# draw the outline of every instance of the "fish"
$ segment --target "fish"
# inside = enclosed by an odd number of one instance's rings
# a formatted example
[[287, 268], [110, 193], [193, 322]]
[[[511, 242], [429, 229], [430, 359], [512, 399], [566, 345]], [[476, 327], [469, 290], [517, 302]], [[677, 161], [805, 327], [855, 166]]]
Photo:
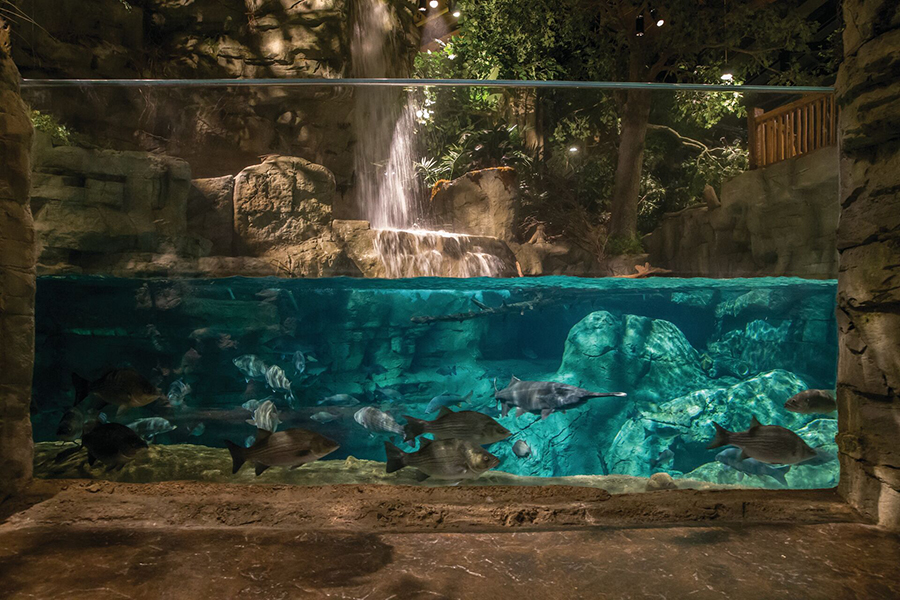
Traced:
[[148, 447], [147, 443], [136, 433], [127, 426], [117, 423], [107, 423], [98, 425], [83, 436], [82, 442], [88, 453], [88, 464], [92, 466], [97, 460], [107, 466], [108, 470], [121, 469], [125, 464], [133, 459], [139, 451]]
[[161, 397], [161, 391], [133, 368], [117, 368], [109, 370], [96, 380], [90, 381], [74, 373], [72, 375], [72, 381], [76, 391], [76, 406], [88, 396], [92, 395], [107, 404], [117, 405], [120, 412], [128, 408], [134, 408], [144, 406], [153, 402]]
[[185, 383], [182, 379], [178, 379], [169, 386], [167, 397], [170, 404], [174, 407], [178, 407], [183, 405], [186, 396], [190, 394], [192, 390], [190, 385]]
[[377, 383], [374, 392], [375, 397], [388, 401], [396, 403], [402, 403], [404, 399], [402, 394], [398, 391], [394, 389], [381, 387]]
[[265, 400], [254, 410], [252, 418], [247, 420], [247, 423], [255, 426], [260, 429], [272, 432], [276, 431], [277, 427], [281, 422], [279, 418], [277, 410], [274, 403], [270, 400]]
[[251, 379], [265, 379], [268, 367], [262, 359], [255, 355], [250, 354], [243, 355], [233, 359], [233, 363], [244, 376], [247, 381]]
[[426, 407], [425, 412], [428, 413], [432, 413], [437, 411], [441, 408], [447, 406], [458, 406], [466, 403], [470, 401], [473, 395], [472, 390], [465, 396], [461, 397], [455, 394], [445, 392], [433, 398]]
[[350, 406], [355, 405], [360, 403], [360, 401], [354, 397], [348, 394], [336, 394], [324, 398], [318, 402], [319, 405], [328, 404], [333, 405]]
[[255, 443], [256, 437], [255, 435], [249, 435], [244, 441], [244, 447], [248, 448], [252, 446]]
[[264, 347], [273, 352], [285, 355], [291, 355], [298, 351], [302, 352], [306, 354], [313, 350], [312, 346], [303, 342], [298, 338], [292, 335], [282, 334], [263, 343]]
[[363, 427], [373, 433], [392, 433], [400, 435], [404, 435], [404, 428], [396, 422], [392, 416], [374, 407], [367, 406], [358, 410], [354, 415], [354, 420]]
[[368, 379], [372, 379], [373, 376], [377, 375], [381, 375], [387, 373], [388, 371], [385, 367], [379, 364], [374, 364], [361, 367], [361, 369], [366, 375]]
[[657, 421], [649, 419], [644, 419], [644, 430], [651, 435], [655, 435], [667, 437], [684, 433], [683, 429], [674, 424]]
[[814, 449], [816, 455], [813, 457], [805, 460], [800, 463], [804, 466], [815, 466], [838, 460], [837, 451], [827, 449], [823, 447], [819, 447]]
[[837, 411], [837, 406], [834, 398], [830, 391], [819, 389], [811, 389], [800, 392], [791, 397], [785, 402], [784, 407], [787, 411], [803, 414], [829, 414]]
[[310, 418], [315, 421], [323, 424], [331, 422], [336, 420], [340, 418], [340, 415], [333, 414], [325, 411], [321, 411], [312, 415]]
[[666, 448], [660, 452], [656, 458], [650, 459], [649, 463], [651, 468], [655, 468], [664, 463], [674, 458], [674, 452], [670, 448]]
[[246, 461], [255, 464], [255, 472], [257, 477], [270, 467], [277, 466], [296, 468], [319, 459], [335, 451], [340, 447], [338, 443], [317, 433], [303, 429], [295, 428], [273, 433], [259, 428], [256, 433], [256, 440], [252, 446], [245, 448], [233, 443], [229, 440], [225, 440], [233, 461], [233, 474], [237, 472]]
[[82, 436], [84, 424], [84, 415], [80, 409], [74, 407], [67, 410], [63, 415], [59, 422], [56, 432], [56, 436], [59, 440], [66, 441], [74, 441]]
[[454, 438], [469, 441], [478, 445], [493, 444], [509, 437], [512, 433], [489, 416], [475, 411], [464, 411], [454, 412], [449, 407], [443, 406], [440, 410], [436, 420], [428, 421], [405, 415], [402, 417], [408, 421], [405, 430], [405, 442], [411, 442], [417, 437], [424, 434], [432, 434], [437, 440]]
[[500, 402], [502, 409], [502, 416], [506, 417], [511, 406], [517, 407], [516, 418], [527, 412], [542, 414], [540, 418], [544, 419], [557, 410], [565, 410], [573, 408], [585, 403], [588, 399], [604, 397], [624, 397], [628, 395], [622, 392], [594, 392], [571, 385], [554, 382], [532, 381], [523, 381], [513, 376], [510, 381], [508, 386], [502, 390], [497, 390], [495, 381], [495, 398]]
[[749, 457], [765, 463], [774, 464], [795, 464], [816, 456], [815, 452], [799, 435], [781, 426], [767, 425], [761, 425], [754, 416], [751, 420], [750, 428], [743, 432], [730, 432], [717, 423], [713, 423], [716, 430], [715, 437], [706, 448], [711, 449], [727, 445], [736, 446], [742, 450], [739, 458], [743, 459]]
[[437, 440], [421, 439], [419, 451], [408, 453], [404, 452], [389, 442], [385, 442], [386, 462], [386, 472], [391, 473], [408, 466], [416, 468], [420, 473], [419, 480], [432, 479], [458, 482], [468, 479], [475, 479], [483, 473], [497, 466], [500, 462], [499, 458], [483, 449], [478, 445], [468, 441], [456, 439]]
[[198, 437], [203, 435], [206, 427], [204, 423], [201, 422], [192, 429], [190, 433], [190, 436]]
[[523, 440], [517, 440], [513, 445], [512, 450], [515, 455], [519, 458], [525, 458], [529, 457], [532, 453], [530, 446]]
[[301, 375], [304, 371], [306, 367], [306, 358], [303, 352], [298, 350], [294, 353], [292, 362], [294, 369], [295, 375]]
[[[305, 373], [307, 377], [315, 377], [327, 371], [329, 367], [323, 365], [313, 366], [314, 367], [307, 366]], [[311, 357], [307, 356], [307, 360]]]
[[727, 448], [715, 455], [717, 461], [745, 474], [762, 476], [764, 475], [771, 476], [783, 485], [788, 486], [785, 476], [790, 469], [792, 465], [787, 465], [783, 467], [773, 467], [763, 462], [750, 458], [741, 459], [742, 450], [738, 448]]
[[265, 374], [266, 383], [272, 390], [281, 390], [287, 392], [287, 395], [292, 399], [294, 398], [293, 393], [291, 390], [291, 382], [286, 376], [282, 368], [276, 365], [272, 365], [267, 370]]
[[457, 365], [452, 365], [448, 366], [441, 367], [437, 369], [437, 373], [441, 375], [447, 376], [456, 375], [457, 373]]
[[245, 409], [252, 413], [259, 407], [262, 402], [261, 400], [252, 399], [245, 402], [240, 406]]
[[141, 418], [127, 425], [145, 441], [149, 441], [157, 435], [160, 435], [174, 430], [177, 427], [164, 418], [160, 417]]
[[537, 359], [537, 355], [533, 350], [529, 349], [523, 349], [522, 352], [523, 356], [532, 360]]

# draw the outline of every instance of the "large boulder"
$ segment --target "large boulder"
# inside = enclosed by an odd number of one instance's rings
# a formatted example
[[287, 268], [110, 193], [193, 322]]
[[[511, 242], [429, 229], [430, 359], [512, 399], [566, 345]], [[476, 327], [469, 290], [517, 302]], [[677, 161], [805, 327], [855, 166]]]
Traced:
[[267, 158], [260, 164], [245, 168], [234, 179], [234, 213], [235, 243], [238, 254], [258, 255], [279, 246], [294, 245], [317, 236], [331, 222], [331, 203], [335, 195], [335, 180], [333, 174], [326, 168], [298, 157], [272, 155]]
[[187, 207], [187, 227], [191, 233], [203, 237], [211, 242], [211, 254], [219, 256], [230, 256], [233, 252], [234, 224], [234, 176], [224, 176], [223, 177], [196, 179], [192, 181]]
[[510, 242], [515, 236], [514, 226], [518, 205], [518, 182], [515, 170], [509, 167], [498, 167], [469, 172], [452, 181], [440, 181], [434, 187], [431, 198], [432, 206], [437, 222], [441, 228], [449, 231], [474, 235], [495, 237]]

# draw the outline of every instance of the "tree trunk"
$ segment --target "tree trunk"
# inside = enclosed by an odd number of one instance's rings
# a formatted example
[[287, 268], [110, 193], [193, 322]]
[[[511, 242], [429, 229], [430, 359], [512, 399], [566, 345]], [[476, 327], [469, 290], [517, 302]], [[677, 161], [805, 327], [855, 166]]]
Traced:
[[616, 172], [611, 208], [611, 217], [610, 238], [621, 240], [630, 240], [637, 238], [637, 208], [639, 199], [644, 150], [651, 103], [651, 91], [630, 89], [627, 93], [622, 120]]

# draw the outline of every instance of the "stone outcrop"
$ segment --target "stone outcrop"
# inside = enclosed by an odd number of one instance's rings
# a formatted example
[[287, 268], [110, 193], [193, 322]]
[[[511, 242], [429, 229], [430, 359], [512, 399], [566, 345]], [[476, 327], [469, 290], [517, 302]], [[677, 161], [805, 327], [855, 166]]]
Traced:
[[0, 499], [22, 487], [31, 478], [33, 445], [30, 412], [34, 349], [35, 237], [28, 197], [31, 175], [29, 162], [32, 128], [27, 109], [19, 95], [19, 74], [10, 56], [10, 32], [5, 21], [0, 17]]
[[836, 245], [840, 252], [840, 264], [837, 317], [840, 330], [838, 392], [840, 426], [837, 438], [842, 466], [839, 490], [851, 503], [886, 527], [900, 528], [900, 346], [900, 212], [900, 88], [897, 83], [900, 72], [900, 7], [897, 3], [844, 0], [844, 58], [837, 81], [843, 158], [841, 165], [841, 216]]
[[187, 202], [187, 214], [186, 218], [188, 231], [210, 241], [210, 254], [230, 257], [234, 252], [234, 177], [229, 175], [223, 177], [199, 179], [192, 180]]
[[433, 187], [431, 198], [431, 207], [436, 217], [439, 229], [473, 235], [494, 237], [511, 242], [516, 236], [515, 228], [518, 205], [518, 180], [515, 170], [508, 166], [471, 171], [452, 181], [440, 181]]
[[658, 228], [644, 239], [652, 265], [672, 270], [675, 276], [735, 277], [760, 276], [798, 276], [810, 278], [835, 278], [837, 274], [837, 255], [835, 241], [839, 210], [838, 165], [837, 148], [829, 147], [761, 169], [746, 172], [724, 183], [722, 189], [720, 206], [707, 204], [689, 208], [666, 216]]

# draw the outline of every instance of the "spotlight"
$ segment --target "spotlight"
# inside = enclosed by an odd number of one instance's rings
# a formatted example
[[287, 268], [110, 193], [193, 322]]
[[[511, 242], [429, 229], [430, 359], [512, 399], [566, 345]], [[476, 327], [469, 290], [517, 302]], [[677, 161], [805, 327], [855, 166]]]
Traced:
[[577, 153], [578, 151], [578, 147], [576, 146], [572, 146], [568, 149], [570, 153]]
[[437, 8], [439, 4], [438, 0], [430, 0], [429, 5], [432, 8]]
[[644, 18], [643, 14], [639, 14], [636, 19], [636, 36], [641, 37], [644, 35]]
[[657, 27], [662, 27], [665, 23], [665, 21], [656, 9], [651, 9], [650, 12], [651, 20], [655, 22]]
[[425, 0], [419, 0], [418, 3], [418, 11], [423, 12], [423, 13], [427, 12], [427, 6], [426, 8], [427, 1]]
[[455, 9], [452, 13], [452, 16], [455, 18], [460, 18], [461, 14], [461, 12], [459, 9]]
[[721, 74], [720, 79], [727, 82], [733, 81], [733, 74], [726, 67], [726, 70]]
[[461, 15], [461, 11], [457, 5], [457, 2], [451, 1], [448, 4], [448, 9], [452, 16], [458, 19]]

